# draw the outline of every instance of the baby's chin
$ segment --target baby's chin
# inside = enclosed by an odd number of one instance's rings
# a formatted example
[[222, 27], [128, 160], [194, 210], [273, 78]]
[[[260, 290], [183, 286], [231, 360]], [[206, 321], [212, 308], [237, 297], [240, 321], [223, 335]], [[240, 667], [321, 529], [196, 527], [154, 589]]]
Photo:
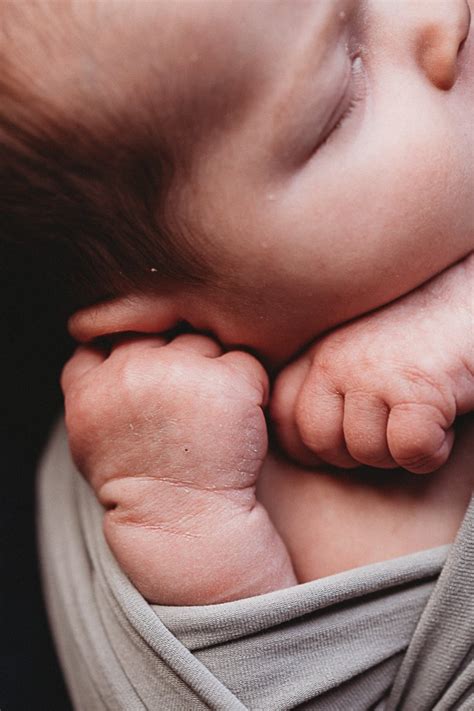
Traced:
[[[253, 293], [242, 289], [241, 298], [235, 293], [228, 297], [214, 299], [206, 293], [196, 299], [197, 309], [191, 314], [190, 323], [200, 330], [210, 330], [226, 348], [236, 348], [248, 350], [254, 354], [271, 370], [278, 369], [296, 357], [315, 340], [324, 334], [387, 305], [403, 302], [406, 316], [412, 307], [415, 311], [419, 306], [412, 299], [422, 286], [434, 282], [439, 274], [447, 274], [456, 265], [462, 265], [472, 259], [472, 253], [460, 261], [456, 260], [434, 272], [430, 268], [426, 273], [417, 269], [404, 280], [392, 278], [374, 278], [365, 286], [349, 284], [344, 288], [332, 291], [316, 284], [306, 290], [290, 284], [287, 289], [268, 286], [267, 293], [257, 287]], [[469, 292], [469, 283], [465, 288]]]
[[[247, 350], [256, 356], [270, 370], [276, 370], [299, 355], [301, 351], [324, 333], [406, 295], [434, 276], [431, 269], [425, 272], [415, 270], [403, 280], [379, 276], [365, 277], [361, 280], [339, 280], [337, 284], [324, 284], [313, 275], [312, 280], [299, 284], [290, 278], [286, 280], [273, 273], [263, 281], [252, 285], [244, 275], [241, 282], [229, 288], [224, 285], [219, 291], [207, 285], [192, 287], [171, 283], [153, 293], [134, 293], [92, 306], [75, 314], [69, 324], [71, 335], [80, 342], [89, 342], [100, 337], [129, 332], [157, 334], [172, 331], [178, 324], [187, 323], [192, 330], [213, 336], [227, 349]], [[443, 264], [436, 274], [446, 268]]]

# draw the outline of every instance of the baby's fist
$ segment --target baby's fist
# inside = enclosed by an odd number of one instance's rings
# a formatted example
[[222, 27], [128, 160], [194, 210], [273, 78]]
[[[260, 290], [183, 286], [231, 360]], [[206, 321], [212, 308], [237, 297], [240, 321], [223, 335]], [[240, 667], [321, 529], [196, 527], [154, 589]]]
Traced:
[[263, 408], [267, 400], [268, 385], [266, 373], [256, 359], [244, 352], [223, 353], [219, 345], [205, 336], [187, 334], [168, 342], [159, 337], [127, 339], [116, 344], [109, 355], [86, 346], [79, 349], [65, 368], [62, 379], [70, 447], [79, 470], [87, 478], [106, 510], [103, 530], [110, 547], [126, 574], [148, 601], [163, 604], [211, 604], [267, 592], [296, 583], [288, 553], [262, 505], [256, 499], [256, 484], [267, 450], [267, 431]]
[[207, 337], [190, 334], [179, 336], [169, 343], [159, 337], [137, 337], [117, 342], [109, 354], [88, 346], [79, 348], [64, 369], [62, 379], [71, 452], [79, 469], [88, 479], [99, 494], [104, 483], [125, 473], [129, 476], [157, 476], [157, 471], [172, 470], [178, 479], [182, 472], [199, 471], [201, 487], [207, 484], [203, 459], [213, 471], [226, 472], [228, 477], [234, 476], [238, 463], [242, 476], [242, 459], [249, 464], [249, 478], [255, 474], [249, 460], [255, 455], [255, 470], [260, 466], [266, 452], [266, 428], [262, 409], [267, 397], [267, 376], [261, 365], [248, 354], [239, 352], [223, 354], [219, 345]]
[[362, 464], [382, 468], [402, 467], [414, 473], [426, 473], [438, 469], [449, 457], [454, 437], [452, 426], [456, 416], [474, 409], [474, 357], [472, 305], [469, 296], [472, 286], [472, 259], [468, 258], [423, 287], [388, 306], [338, 329], [321, 339], [300, 358], [284, 370], [277, 379], [271, 405], [272, 416], [281, 444], [291, 457], [306, 465], [314, 465], [322, 460], [335, 466], [351, 468]]

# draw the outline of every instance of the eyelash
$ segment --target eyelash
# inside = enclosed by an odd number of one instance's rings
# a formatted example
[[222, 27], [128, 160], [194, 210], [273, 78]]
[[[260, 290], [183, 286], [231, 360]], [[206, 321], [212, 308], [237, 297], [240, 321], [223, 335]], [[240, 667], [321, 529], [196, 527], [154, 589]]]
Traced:
[[361, 79], [359, 72], [355, 73], [353, 69], [352, 73], [351, 84], [352, 82], [351, 91], [352, 95], [348, 105], [342, 115], [325, 138], [318, 146], [318, 150], [324, 146], [328, 142], [329, 142], [350, 116], [356, 107], [362, 100], [365, 93], [361, 86]]
[[361, 99], [361, 97], [352, 97], [346, 109], [343, 114], [335, 125], [332, 129], [325, 141], [338, 130], [344, 124], [346, 120], [351, 114]]

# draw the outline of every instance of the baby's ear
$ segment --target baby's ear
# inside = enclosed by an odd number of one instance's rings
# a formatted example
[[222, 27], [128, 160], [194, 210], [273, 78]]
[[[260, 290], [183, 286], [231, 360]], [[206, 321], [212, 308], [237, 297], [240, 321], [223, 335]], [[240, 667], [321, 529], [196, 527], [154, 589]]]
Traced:
[[89, 342], [97, 338], [119, 333], [133, 332], [144, 333], [160, 333], [174, 328], [181, 319], [175, 299], [170, 296], [132, 295], [104, 302], [82, 309], [69, 318], [68, 328], [71, 335], [75, 340], [84, 343]]

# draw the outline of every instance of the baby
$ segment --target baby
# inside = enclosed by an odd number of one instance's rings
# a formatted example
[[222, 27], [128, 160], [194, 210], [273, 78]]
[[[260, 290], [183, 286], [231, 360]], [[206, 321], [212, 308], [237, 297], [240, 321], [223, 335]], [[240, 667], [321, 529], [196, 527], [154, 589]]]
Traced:
[[[472, 469], [461, 465], [453, 497], [443, 468], [420, 486], [398, 471], [377, 474], [391, 483], [382, 507], [383, 533], [367, 515], [380, 508], [371, 469], [337, 475], [330, 466], [396, 468], [424, 474], [439, 469], [450, 455], [455, 417], [474, 409], [472, 301], [474, 233], [471, 118], [473, 49], [468, 2], [356, 1], [201, 2], [67, 4], [7, 10], [7, 47], [15, 39], [22, 71], [12, 61], [4, 81], [14, 119], [2, 126], [10, 198], [2, 230], [18, 236], [33, 222], [40, 235], [63, 247], [87, 306], [70, 319], [71, 334], [84, 343], [62, 373], [72, 456], [105, 507], [105, 535], [120, 564], [148, 601], [167, 604], [207, 604], [256, 595], [349, 567], [451, 541], [472, 489]], [[345, 554], [321, 565], [312, 550], [340, 533], [344, 516], [342, 484], [356, 502], [350, 476], [356, 482], [364, 532], [344, 528]], [[308, 499], [343, 513], [336, 526], [294, 531]], [[266, 413], [282, 449], [297, 465], [268, 454]], [[401, 549], [391, 547], [398, 512], [411, 516]], [[25, 117], [19, 98], [27, 85], [36, 113]], [[43, 72], [45, 46], [53, 61], [46, 81]], [[357, 556], [348, 555], [347, 535], [358, 541]], [[27, 13], [35, 17], [28, 32], [18, 32]], [[43, 40], [54, 17], [58, 27], [47, 44]], [[184, 321], [193, 332], [179, 332]]]
[[[362, 511], [367, 518], [357, 551], [347, 551], [307, 565], [313, 554], [305, 549], [288, 554], [295, 544], [289, 531], [284, 544], [262, 501], [270, 508], [275, 505], [274, 480], [283, 473], [277, 462], [267, 462], [266, 487], [258, 500], [256, 490], [268, 447], [264, 409], [269, 401], [269, 379], [256, 358], [241, 350], [224, 351], [216, 341], [204, 335], [182, 334], [170, 339], [158, 336], [119, 338], [108, 352], [92, 347], [81, 347], [62, 372], [70, 445], [79, 470], [85, 474], [107, 511], [104, 521], [106, 538], [124, 570], [148, 601], [169, 604], [208, 604], [256, 595], [371, 561], [368, 543], [375, 533], [376, 501], [365, 493]], [[281, 443], [295, 460], [317, 466], [321, 459], [346, 468], [366, 463], [383, 468], [402, 465], [416, 472], [432, 472], [447, 460], [453, 441], [452, 425], [456, 415], [474, 409], [474, 359], [471, 294], [474, 277], [474, 256], [470, 256], [426, 285], [391, 305], [323, 337], [281, 372], [276, 381], [270, 409], [275, 415]], [[454, 534], [473, 483], [472, 468], [461, 481], [458, 497], [452, 497], [447, 512], [439, 510], [440, 497], [446, 497], [447, 478], [442, 476], [415, 513], [418, 519], [407, 527], [403, 521], [408, 552], [447, 541]], [[393, 534], [393, 511], [385, 511], [385, 524], [377, 538], [376, 559], [389, 555]], [[311, 542], [327, 552], [327, 539], [344, 530], [343, 522], [336, 522]], [[84, 322], [100, 323], [87, 311], [72, 318], [71, 329], [80, 338]], [[323, 484], [322, 493], [328, 508], [341, 505], [341, 496]], [[404, 517], [414, 512], [394, 488], [392, 503]], [[431, 525], [427, 539], [420, 531], [428, 521]], [[273, 520], [282, 518], [278, 501]], [[348, 505], [360, 505], [360, 492]], [[290, 484], [292, 471], [282, 471]], [[289, 525], [280, 520], [280, 534]]]

